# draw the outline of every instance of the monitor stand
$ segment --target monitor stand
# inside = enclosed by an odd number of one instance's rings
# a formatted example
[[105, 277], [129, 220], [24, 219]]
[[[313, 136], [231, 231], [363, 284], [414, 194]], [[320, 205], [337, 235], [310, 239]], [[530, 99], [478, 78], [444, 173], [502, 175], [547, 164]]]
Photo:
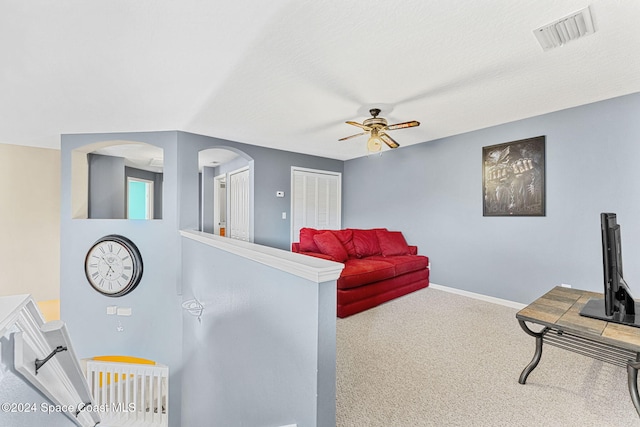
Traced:
[[606, 321], [640, 328], [640, 302], [635, 302], [635, 314], [626, 315], [622, 315], [618, 312], [615, 312], [613, 316], [608, 316], [606, 315], [604, 299], [597, 299], [593, 298], [588, 301], [580, 312], [580, 315]]

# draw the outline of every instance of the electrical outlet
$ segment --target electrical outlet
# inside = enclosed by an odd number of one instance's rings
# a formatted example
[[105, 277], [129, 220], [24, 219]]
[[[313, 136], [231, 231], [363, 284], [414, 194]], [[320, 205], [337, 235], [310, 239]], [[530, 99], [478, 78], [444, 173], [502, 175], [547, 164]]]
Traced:
[[131, 316], [132, 314], [132, 309], [129, 307], [118, 307], [117, 310], [117, 315], [120, 316]]

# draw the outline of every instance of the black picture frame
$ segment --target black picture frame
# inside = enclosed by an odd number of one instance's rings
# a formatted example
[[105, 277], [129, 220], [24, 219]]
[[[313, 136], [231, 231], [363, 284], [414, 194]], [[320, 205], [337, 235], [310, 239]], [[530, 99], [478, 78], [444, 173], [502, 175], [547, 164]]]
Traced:
[[545, 150], [546, 136], [540, 136], [484, 147], [482, 151], [483, 190], [483, 216], [546, 216], [545, 189]]

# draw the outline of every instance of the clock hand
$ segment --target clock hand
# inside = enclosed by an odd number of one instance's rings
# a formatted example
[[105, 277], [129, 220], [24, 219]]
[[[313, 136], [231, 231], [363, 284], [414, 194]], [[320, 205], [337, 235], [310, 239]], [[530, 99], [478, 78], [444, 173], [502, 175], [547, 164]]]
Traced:
[[106, 273], [109, 274], [109, 272], [111, 272], [115, 273], [115, 271], [113, 267], [113, 263], [109, 262], [109, 260], [108, 258], [103, 256], [102, 259], [107, 265], [109, 269], [110, 270]]

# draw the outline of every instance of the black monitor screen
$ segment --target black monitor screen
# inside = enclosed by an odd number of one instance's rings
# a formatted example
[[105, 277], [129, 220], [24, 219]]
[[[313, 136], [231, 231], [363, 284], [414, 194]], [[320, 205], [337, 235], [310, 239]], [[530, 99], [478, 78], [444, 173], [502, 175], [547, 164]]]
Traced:
[[621, 240], [620, 227], [617, 223], [617, 216], [613, 213], [601, 213], [602, 243], [603, 264], [604, 282], [604, 294], [606, 315], [611, 316], [616, 309], [616, 301], [620, 286], [621, 280], [623, 280], [621, 249]]
[[617, 221], [616, 213], [601, 213], [601, 220], [602, 251], [603, 263], [604, 299], [590, 299], [581, 311], [581, 315], [617, 323], [640, 327], [640, 316], [636, 320], [636, 304], [624, 279], [622, 263], [621, 229]]

